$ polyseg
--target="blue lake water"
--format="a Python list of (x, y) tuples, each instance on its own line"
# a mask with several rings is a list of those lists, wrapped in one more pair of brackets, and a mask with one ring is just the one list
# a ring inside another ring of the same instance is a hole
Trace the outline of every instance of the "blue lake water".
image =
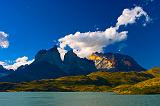
[(160, 106), (160, 95), (117, 95), (113, 93), (107, 93), (89, 92), (0, 92), (0, 106)]

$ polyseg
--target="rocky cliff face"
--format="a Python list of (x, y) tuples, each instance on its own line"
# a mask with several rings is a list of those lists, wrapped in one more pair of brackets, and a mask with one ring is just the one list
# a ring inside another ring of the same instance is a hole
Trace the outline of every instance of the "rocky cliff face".
[(95, 65), (98, 70), (107, 71), (122, 71), (126, 72), (131, 71), (137, 71), (137, 72), (141, 71), (145, 71), (145, 69), (138, 64), (134, 59), (129, 56), (116, 53), (104, 53), (106, 54), (99, 53), (95, 53), (91, 55), (90, 54), (89, 59), (95, 62)]
[(60, 57), (60, 54), (57, 49), (57, 46), (54, 46), (54, 47), (48, 50), (41, 50), (37, 53), (35, 57), (35, 62), (34, 60), (35, 63), (44, 61), (50, 63), (50, 64), (54, 64), (58, 66), (63, 67), (62, 61)]
[(65, 54), (63, 63), (65, 64), (67, 70), (67, 74), (68, 73), (72, 75), (75, 75), (88, 74), (92, 72), (96, 71), (96, 68), (93, 61), (89, 60), (85, 58), (82, 58), (78, 57), (72, 50), (70, 51)]

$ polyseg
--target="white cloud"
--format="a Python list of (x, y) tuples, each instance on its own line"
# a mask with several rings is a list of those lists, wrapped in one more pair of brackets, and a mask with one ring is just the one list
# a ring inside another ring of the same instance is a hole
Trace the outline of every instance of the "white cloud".
[(11, 65), (6, 63), (2, 61), (0, 61), (0, 66), (1, 64), (4, 68), (8, 69), (12, 69), (15, 70), (19, 67), (23, 65), (27, 65), (31, 64), (34, 60), (35, 59), (31, 60), (28, 60), (28, 57), (24, 56), (19, 58), (18, 57), (15, 61), (15, 63), (11, 64)]
[(7, 65), (5, 62), (1, 61), (0, 60), (0, 65), (4, 66)]
[(105, 47), (116, 42), (122, 41), (123, 40), (127, 38), (127, 33), (129, 32), (125, 31), (119, 33), (119, 31), (118, 33), (116, 27), (111, 27), (105, 30), (106, 31), (89, 32), (84, 33), (76, 32), (75, 34), (71, 34), (66, 36), (63, 38), (59, 39), (60, 44), (60, 48), (58, 49), (61, 54), (63, 52), (63, 54), (62, 55), (62, 59), (64, 54), (63, 50), (64, 49), (66, 45), (70, 46), (77, 55), (81, 57), (86, 57), (92, 53), (97, 52), (102, 52), (104, 47)]
[(8, 34), (7, 34), (4, 32), (0, 31), (0, 44), (1, 48), (8, 48), (9, 44), (9, 41), (7, 40)]
[(143, 7), (136, 7), (132, 9), (124, 9), (121, 16), (118, 17), (116, 25), (118, 27), (122, 25), (126, 25), (135, 23), (137, 19), (138, 19), (142, 16), (146, 17), (145, 18), (145, 20), (147, 23), (150, 19), (146, 12), (141, 8)]
[(63, 57), (66, 52), (65, 48), (67, 45), (71, 48), (72, 48), (75, 53), (80, 57), (86, 57), (93, 53), (98, 52), (103, 52), (104, 47), (106, 47), (111, 44), (125, 40), (127, 37), (127, 35), (128, 31), (123, 31), (119, 32), (119, 26), (131, 24), (135, 23), (137, 19), (138, 19), (142, 16), (146, 17), (145, 18), (145, 22), (147, 22), (149, 21), (149, 17), (145, 11), (140, 7), (134, 7), (136, 8), (128, 9), (124, 9), (121, 16), (119, 18), (118, 16), (117, 22), (114, 28), (112, 25), (109, 29), (108, 27), (105, 31), (85, 32), (86, 33), (76, 32), (75, 34), (71, 34), (64, 36), (66, 37), (61, 38), (58, 40), (60, 44), (60, 45), (59, 49), (58, 49), (61, 54), (61, 58), (63, 59)]

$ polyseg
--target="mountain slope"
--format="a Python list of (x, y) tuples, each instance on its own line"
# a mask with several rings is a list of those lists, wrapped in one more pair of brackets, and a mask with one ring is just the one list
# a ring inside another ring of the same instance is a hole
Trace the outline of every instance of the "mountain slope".
[(95, 53), (91, 55), (90, 54), (89, 59), (94, 61), (97, 69), (100, 70), (106, 71), (117, 72), (122, 72), (137, 71), (135, 72), (145, 71), (145, 69), (138, 64), (133, 58), (127, 55), (120, 54), (116, 53), (103, 53), (105, 54), (99, 53)]
[(33, 63), (25, 68), (26, 69), (16, 71), (13, 73), (7, 76), (1, 78), (0, 81), (3, 82), (14, 82), (29, 81), (43, 79), (47, 79), (52, 78), (61, 77), (65, 75), (66, 75), (63, 71), (56, 66), (52, 64), (45, 62), (41, 62), (37, 63)]
[(0, 77), (3, 77), (8, 75), (14, 72), (14, 70), (9, 70), (5, 69), (1, 64), (0, 67)]
[(89, 60), (85, 58), (80, 58), (71, 50), (67, 52), (64, 57), (64, 61), (63, 62), (66, 67), (65, 67), (67, 71), (66, 72), (70, 74), (68, 75), (85, 75), (95, 71), (97, 71), (93, 61)]

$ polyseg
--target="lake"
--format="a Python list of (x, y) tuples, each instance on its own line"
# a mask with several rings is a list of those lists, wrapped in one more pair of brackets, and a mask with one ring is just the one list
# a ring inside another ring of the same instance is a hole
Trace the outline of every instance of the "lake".
[(0, 95), (0, 106), (160, 106), (160, 95), (119, 95), (112, 93), (108, 93), (90, 92), (1, 92)]

